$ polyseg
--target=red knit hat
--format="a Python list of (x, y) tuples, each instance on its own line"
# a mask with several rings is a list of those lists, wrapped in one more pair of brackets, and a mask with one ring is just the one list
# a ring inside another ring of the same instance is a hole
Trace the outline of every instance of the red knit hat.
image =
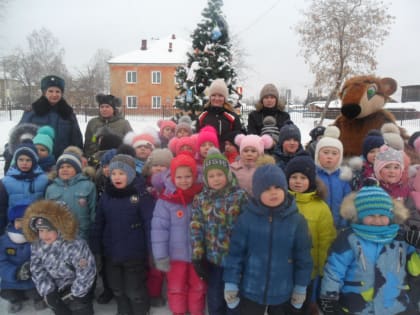
[(157, 124), (160, 129), (160, 135), (162, 135), (163, 131), (166, 127), (170, 127), (173, 131), (174, 132), (177, 125), (176, 124), (176, 123), (170, 120), (159, 120), (157, 123)]
[(180, 153), (185, 151), (181, 151), (182, 147), (186, 146), (191, 147), (191, 151), (194, 156), (196, 151), (195, 148), (196, 148), (195, 137), (190, 136), (188, 137), (176, 138), (172, 138), (169, 142), (168, 147), (172, 152), (175, 156), (179, 155)]
[(191, 169), (194, 181), (196, 180), (197, 176), (197, 168), (196, 163), (194, 159), (191, 154), (188, 154), (188, 152), (182, 152), (182, 153), (178, 155), (173, 159), (172, 160), (170, 166), (171, 178), (172, 182), (175, 182), (175, 178), (176, 170), (178, 167), (185, 166), (190, 168)]
[(201, 145), (205, 142), (209, 142), (213, 143), (215, 147), (219, 148), (219, 143), (216, 129), (214, 127), (210, 126), (204, 126), (206, 127), (202, 128), (198, 134), (197, 141), (197, 151), (199, 151)]

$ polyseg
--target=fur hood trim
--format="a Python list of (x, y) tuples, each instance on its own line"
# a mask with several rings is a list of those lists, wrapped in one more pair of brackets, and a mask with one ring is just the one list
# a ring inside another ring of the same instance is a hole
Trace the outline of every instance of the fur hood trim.
[(12, 156), (15, 150), (22, 141), (23, 140), (28, 138), (33, 139), (37, 133), (38, 127), (37, 125), (30, 123), (23, 123), (16, 125), (11, 131), (9, 137), (7, 149)]
[[(45, 96), (42, 96), (36, 101), (32, 104), (32, 109), (35, 113), (36, 115), (43, 116), (49, 113), (53, 108), (50, 104)], [(73, 112), (73, 108), (62, 98), (54, 107), (57, 111), (57, 112), (61, 117), (62, 119), (69, 120), (72, 116)]]
[[(357, 223), (358, 219), (357, 212), (354, 202), (357, 192), (352, 192), (344, 198), (340, 208), (340, 215), (345, 219), (353, 223)], [(403, 224), (409, 217), (409, 211), (404, 205), (401, 201), (393, 199), (393, 203), (394, 207), (393, 208), (394, 218), (392, 222), (398, 224)]]
[(327, 187), (326, 186), (322, 180), (323, 179), (319, 179), (321, 178), (316, 177), (315, 182), (316, 186), (316, 190), (317, 194), (319, 197), (320, 198), (326, 202), (327, 201), (328, 191)]
[(30, 223), (33, 218), (41, 217), (46, 219), (60, 232), (63, 239), (68, 241), (75, 240), (78, 230), (78, 225), (74, 216), (66, 206), (51, 200), (41, 200), (33, 203), (26, 209), (23, 221), (23, 232), (26, 238), (30, 243), (38, 239), (38, 234), (30, 228)]

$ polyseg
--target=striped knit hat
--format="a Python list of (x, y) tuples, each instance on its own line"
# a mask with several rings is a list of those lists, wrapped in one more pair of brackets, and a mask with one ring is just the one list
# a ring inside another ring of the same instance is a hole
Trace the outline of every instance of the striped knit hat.
[(390, 195), (381, 188), (376, 186), (365, 186), (357, 193), (354, 200), (354, 204), (358, 213), (359, 220), (363, 220), (366, 216), (373, 215), (382, 215), (386, 216), (391, 219), (392, 219), (394, 215), (392, 211), (393, 209), (393, 203)]
[(56, 165), (56, 169), (59, 170), (61, 166), (61, 165), (65, 163), (71, 165), (76, 171), (76, 173), (81, 173), (82, 171), (82, 163), (80, 158), (77, 154), (70, 152), (64, 152), (58, 159)]

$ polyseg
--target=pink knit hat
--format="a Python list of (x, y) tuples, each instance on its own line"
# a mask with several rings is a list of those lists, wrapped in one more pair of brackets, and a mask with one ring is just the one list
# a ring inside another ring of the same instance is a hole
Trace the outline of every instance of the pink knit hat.
[(187, 137), (177, 138), (173, 138), (168, 142), (168, 147), (175, 156), (179, 155), (181, 153), (181, 149), (185, 146), (191, 147), (192, 153), (194, 157), (196, 151), (196, 147), (195, 138), (191, 136)]
[(162, 135), (163, 131), (166, 127), (170, 127), (175, 133), (175, 128), (177, 127), (176, 123), (170, 120), (159, 120), (157, 123), (157, 124), (160, 129), (160, 135)]
[(387, 165), (391, 163), (397, 163), (400, 165), (401, 169), (401, 177), (404, 169), (404, 160), (403, 151), (393, 149), (392, 147), (385, 145), (384, 145), (380, 147), (380, 150), (376, 156), (374, 164), (374, 170), (375, 176), (378, 180), (382, 180), (383, 179), (380, 174), (381, 169), (385, 167)]
[(150, 144), (153, 150), (157, 144), (157, 139), (150, 134), (146, 133), (136, 134), (133, 132), (128, 132), (124, 137), (124, 143), (130, 145), (134, 148), (135, 148), (141, 145), (145, 145)]
[(259, 136), (255, 135), (248, 135), (240, 134), (235, 137), (235, 144), (237, 144), (240, 148), (240, 152), (241, 154), (245, 147), (255, 147), (261, 156), (264, 152), (264, 149), (268, 149), (272, 147), (273, 143), (273, 139), (268, 135)]
[(215, 147), (219, 148), (219, 143), (217, 135), (217, 132), (215, 128), (211, 126), (204, 126), (206, 127), (202, 128), (198, 134), (197, 140), (197, 144), (196, 147), (198, 152), (199, 150), (201, 145), (205, 142), (209, 142), (213, 143)]

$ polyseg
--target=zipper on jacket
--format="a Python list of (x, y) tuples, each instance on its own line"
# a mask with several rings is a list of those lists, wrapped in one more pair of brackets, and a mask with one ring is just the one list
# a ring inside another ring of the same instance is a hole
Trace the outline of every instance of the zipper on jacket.
[(397, 272), (399, 273), (402, 265), (403, 263), (403, 253), (402, 244), (400, 244), (399, 247), (399, 256), (397, 268)]
[(366, 263), (365, 258), (363, 253), (362, 248), (359, 242), (357, 242), (358, 254), (358, 258), (362, 265), (363, 272), (367, 270), (366, 265)]
[(266, 277), (265, 287), (264, 292), (264, 302), (266, 305), (266, 302), (268, 287), (270, 276), (271, 265), (272, 247), (272, 238), (273, 230), (272, 223), (273, 219), (272, 214), (270, 214), (268, 219), (269, 225), (269, 244), (268, 263)]

